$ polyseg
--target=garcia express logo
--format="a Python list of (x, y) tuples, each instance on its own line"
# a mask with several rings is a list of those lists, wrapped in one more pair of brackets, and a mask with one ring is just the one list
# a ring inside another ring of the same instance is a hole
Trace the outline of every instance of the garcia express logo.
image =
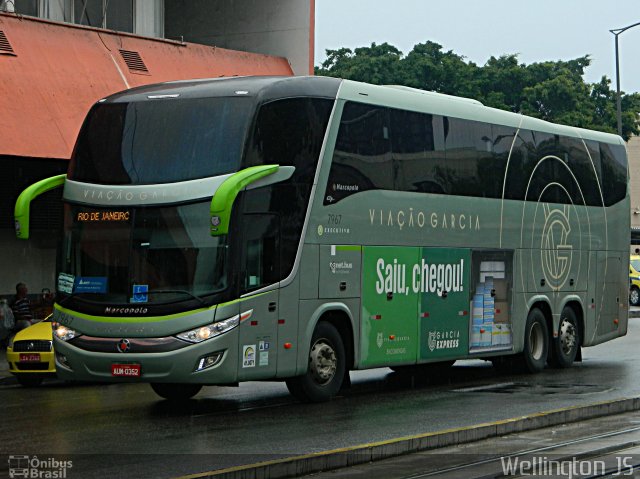
[(429, 331), (429, 333), (427, 345), (430, 351), (445, 349), (457, 349), (460, 345), (460, 331), (456, 330), (449, 331)]

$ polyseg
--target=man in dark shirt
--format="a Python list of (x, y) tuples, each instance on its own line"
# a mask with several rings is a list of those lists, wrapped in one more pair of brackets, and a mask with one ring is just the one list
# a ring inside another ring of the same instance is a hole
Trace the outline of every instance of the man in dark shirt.
[(14, 316), (16, 330), (24, 329), (32, 324), (33, 314), (30, 301), (27, 296), (28, 290), (25, 283), (18, 283), (16, 286), (16, 295), (11, 306)]

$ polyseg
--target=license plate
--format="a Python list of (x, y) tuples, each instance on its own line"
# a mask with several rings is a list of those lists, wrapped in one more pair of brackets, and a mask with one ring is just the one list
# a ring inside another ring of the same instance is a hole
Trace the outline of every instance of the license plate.
[(138, 364), (112, 364), (111, 367), (112, 376), (117, 377), (141, 377), (141, 366)]
[(20, 353), (19, 358), (20, 362), (40, 362), (40, 354), (38, 353), (30, 353), (24, 354)]

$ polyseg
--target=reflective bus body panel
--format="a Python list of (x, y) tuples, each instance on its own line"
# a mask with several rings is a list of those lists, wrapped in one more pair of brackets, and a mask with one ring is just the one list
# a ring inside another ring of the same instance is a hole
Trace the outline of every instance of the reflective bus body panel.
[[(353, 353), (349, 368), (365, 368), (513, 354), (523, 351), (525, 318), (533, 306), (549, 310), (552, 331), (558, 331), (561, 310), (568, 305), (579, 311), (584, 323), (583, 346), (590, 346), (626, 334), (627, 315), (629, 203), (625, 149), (620, 137), (558, 125), (488, 108), (473, 101), (425, 92), (340, 81), (338, 90), (321, 98), (331, 102), (329, 119), (318, 150), (317, 167), (306, 173), (308, 191), (288, 182), (241, 192), (234, 209), (229, 248), (241, 255), (234, 267), (251, 269), (252, 247), (245, 238), (261, 239), (274, 233), (274, 241), (262, 244), (288, 260), (273, 260), (277, 273), (269, 281), (249, 271), (235, 295), (224, 292), (220, 304), (154, 317), (89, 315), (58, 306), (57, 319), (87, 335), (121, 338), (153, 338), (177, 335), (186, 330), (252, 312), (237, 328), (206, 341), (171, 352), (146, 354), (90, 353), (56, 339), (56, 350), (67, 357), (75, 372), (59, 368), (62, 378), (111, 380), (107, 366), (122, 359), (142, 365), (142, 381), (225, 384), (248, 380), (285, 378), (306, 373), (312, 335), (320, 320), (344, 321), (345, 340)], [(310, 202), (299, 204), (298, 235), (281, 236), (288, 224), (277, 198), (291, 200), (306, 194)], [(292, 79), (276, 84), (262, 105), (293, 97), (304, 89)], [(193, 372), (197, 361), (205, 354), (224, 350), (222, 361), (208, 370)], [(127, 101), (144, 101), (154, 89), (128, 93)], [(247, 80), (228, 80), (229, 92), (243, 91)], [(207, 84), (196, 84), (187, 95), (206, 96)], [(255, 155), (257, 141), (244, 148), (244, 155)], [(308, 78), (306, 85), (328, 80)], [(78, 196), (64, 198), (77, 205)], [(200, 227), (209, 227), (205, 217)], [(79, 201), (90, 206), (90, 198)]]

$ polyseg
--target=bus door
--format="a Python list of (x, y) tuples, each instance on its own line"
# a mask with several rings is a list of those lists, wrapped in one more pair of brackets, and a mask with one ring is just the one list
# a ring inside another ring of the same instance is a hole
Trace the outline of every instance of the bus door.
[(278, 282), (280, 278), (280, 216), (276, 214), (261, 213), (241, 215), (242, 235), (240, 266), (240, 291), (241, 299), (240, 306), (241, 322), (239, 330), (239, 354), (238, 377), (240, 381), (253, 379), (274, 377), (276, 373), (277, 358), (279, 295), (279, 287), (265, 292), (259, 292), (265, 287)]

